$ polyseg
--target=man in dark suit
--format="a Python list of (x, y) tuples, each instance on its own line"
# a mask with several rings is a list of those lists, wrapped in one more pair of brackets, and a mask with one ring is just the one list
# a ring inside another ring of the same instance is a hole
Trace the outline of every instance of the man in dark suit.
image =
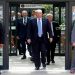
[[(51, 14), (47, 14), (47, 18), (50, 24), (52, 30), (53, 40), (50, 44), (50, 42), (48, 42), (47, 47), (47, 65), (51, 64), (50, 63), (51, 60), (53, 64), (54, 63), (55, 63), (54, 59), (55, 51), (56, 43), (58, 39), (60, 36), (60, 28), (57, 22), (51, 20), (53, 20), (53, 15)], [(51, 51), (51, 56), (50, 54)]]
[(27, 27), (30, 19), (27, 17), (27, 11), (25, 10), (22, 11), (22, 16), (23, 18), (17, 20), (17, 28), (16, 26), (17, 30), (17, 39), (19, 39), (21, 44), (23, 56), (22, 59), (26, 59), (26, 41), (27, 31)]
[[(19, 51), (19, 55), (22, 55), (22, 51), (21, 46), (20, 39), (17, 39), (17, 48)], [(19, 12), (16, 14), (18, 15), (18, 19), (19, 19), (23, 18), (21, 17), (21, 13)]]
[(2, 25), (2, 23), (0, 23), (0, 48), (2, 48), (4, 43), (4, 33)]
[[(27, 38), (28, 39), (27, 42), (30, 44), (32, 42), (32, 47), (33, 47), (32, 53), (33, 52), (33, 58), (34, 58), (35, 68), (36, 70), (39, 70), (40, 67), (42, 62), (42, 66), (43, 66), (43, 68), (46, 68), (46, 48), (45, 48), (45, 44), (47, 39), (47, 32), (49, 32), (49, 36), (50, 36), (50, 41), (52, 41), (52, 32), (48, 22), (49, 23), (47, 19), (44, 19), (42, 18), (42, 10), (36, 10), (36, 15), (37, 17), (33, 19), (29, 22), (29, 24), (28, 23)], [(41, 54), (40, 53), (41, 53)], [(40, 56), (41, 55), (41, 56)], [(40, 59), (41, 58), (41, 59)]]

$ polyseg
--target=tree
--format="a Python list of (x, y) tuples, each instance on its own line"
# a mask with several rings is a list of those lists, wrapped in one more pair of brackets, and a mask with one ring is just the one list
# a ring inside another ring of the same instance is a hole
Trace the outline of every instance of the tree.
[(53, 11), (53, 5), (51, 4), (43, 4), (42, 6), (44, 7), (45, 11), (45, 13), (48, 13)]

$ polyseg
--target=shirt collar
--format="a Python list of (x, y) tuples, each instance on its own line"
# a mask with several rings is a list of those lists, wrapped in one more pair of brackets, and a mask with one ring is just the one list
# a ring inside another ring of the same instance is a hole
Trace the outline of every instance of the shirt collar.
[(38, 21), (39, 19), (42, 20), (42, 18), (37, 18)]

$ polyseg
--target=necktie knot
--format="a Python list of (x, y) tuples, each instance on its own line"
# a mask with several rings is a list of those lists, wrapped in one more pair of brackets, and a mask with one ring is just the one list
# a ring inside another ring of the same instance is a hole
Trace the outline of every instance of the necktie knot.
[(24, 20), (26, 20), (26, 17), (24, 17)]
[(40, 21), (40, 18), (39, 19)]

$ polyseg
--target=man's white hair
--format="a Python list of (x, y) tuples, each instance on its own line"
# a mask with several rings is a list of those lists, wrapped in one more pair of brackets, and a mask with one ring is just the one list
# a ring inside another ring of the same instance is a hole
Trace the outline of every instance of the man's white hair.
[(15, 13), (15, 11), (11, 11), (11, 13)]
[(37, 10), (34, 11), (37, 12), (41, 12), (42, 14), (42, 10), (41, 9), (37, 9)]
[(53, 14), (50, 13), (45, 16), (49, 17), (47, 16), (52, 16), (53, 18)]
[(27, 11), (25, 10), (23, 10), (22, 13), (27, 13)]

